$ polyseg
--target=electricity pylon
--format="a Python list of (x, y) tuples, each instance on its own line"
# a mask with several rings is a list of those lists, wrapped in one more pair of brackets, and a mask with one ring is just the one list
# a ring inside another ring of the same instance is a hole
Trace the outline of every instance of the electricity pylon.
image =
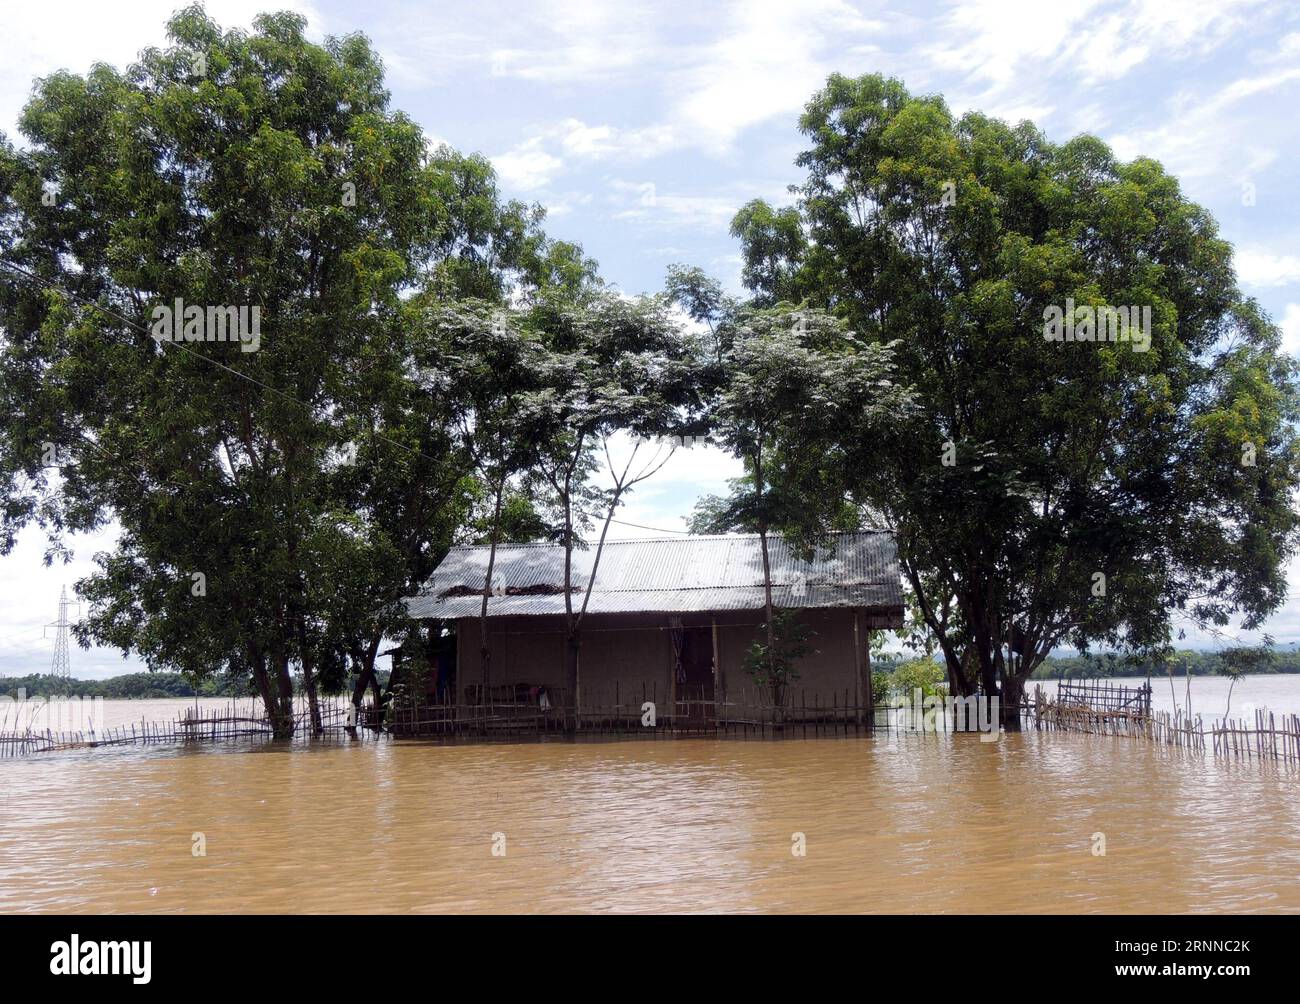
[(61, 680), (67, 680), (70, 676), (70, 664), (68, 640), (68, 608), (69, 602), (66, 595), (66, 585), (61, 590), (58, 619), (56, 623), (48, 626), (57, 628), (54, 653), (50, 672), (51, 676)]

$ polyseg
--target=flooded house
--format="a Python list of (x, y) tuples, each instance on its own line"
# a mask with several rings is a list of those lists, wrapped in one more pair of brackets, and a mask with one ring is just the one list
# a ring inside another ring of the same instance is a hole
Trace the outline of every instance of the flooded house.
[[(684, 719), (712, 721), (729, 706), (763, 699), (743, 665), (746, 651), (763, 636), (764, 610), (763, 560), (758, 535), (689, 536), (605, 542), (582, 623), (578, 668), (578, 710), (594, 717), (651, 701), (665, 713)], [(563, 547), (546, 544), (502, 544), (497, 547), (487, 606), (488, 644), (491, 652), (488, 686), (483, 681), (480, 613), (490, 549), (485, 546), (452, 547), (419, 594), (406, 600), (412, 616), (438, 627), (429, 636), (440, 639), (425, 657), (429, 697), (448, 704), (510, 706), (545, 710), (566, 708), (564, 653), (566, 632)], [(768, 536), (774, 607), (795, 610), (811, 631), (812, 652), (801, 658), (785, 699), (792, 716), (805, 707), (867, 708), (870, 703), (869, 631), (903, 626), (901, 581), (894, 538), (884, 531), (835, 534), (810, 560), (800, 557), (779, 535)], [(571, 606), (581, 610), (596, 549), (574, 551)]]

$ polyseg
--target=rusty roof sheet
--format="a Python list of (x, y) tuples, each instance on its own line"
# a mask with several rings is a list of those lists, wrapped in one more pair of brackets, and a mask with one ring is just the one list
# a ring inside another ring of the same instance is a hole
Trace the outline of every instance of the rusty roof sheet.
[[(602, 552), (588, 613), (666, 612), (671, 613), (763, 609), (764, 603), (762, 555), (758, 535), (695, 536), (607, 541)], [(844, 607), (864, 608), (894, 618), (901, 627), (903, 604), (895, 541), (888, 532), (873, 531), (838, 534), (811, 562), (796, 558), (780, 536), (768, 537), (774, 602), (777, 607), (814, 609)], [(494, 593), (488, 601), (488, 616), (551, 615), (564, 613), (562, 547), (546, 544), (498, 544), (493, 576)], [(453, 547), (417, 596), (405, 600), (412, 617), (446, 619), (479, 616), (488, 557), (487, 546)], [(573, 553), (573, 584), (584, 590), (595, 553), (594, 546)], [(530, 587), (556, 589), (550, 593), (523, 593)], [(474, 591), (475, 595), (444, 595), (448, 591)], [(575, 608), (581, 605), (582, 591), (573, 594)]]

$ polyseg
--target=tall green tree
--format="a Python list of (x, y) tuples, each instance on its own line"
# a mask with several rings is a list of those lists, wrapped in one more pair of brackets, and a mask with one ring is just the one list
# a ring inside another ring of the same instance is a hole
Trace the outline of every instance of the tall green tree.
[[(347, 661), (371, 671), (380, 639), (404, 621), (399, 600), (439, 559), (474, 493), (447, 388), (428, 394), (410, 374), (438, 348), (412, 319), (413, 295), (539, 300), (584, 282), (592, 267), (579, 248), (546, 239), (539, 209), (501, 201), (487, 161), (429, 147), (419, 127), (389, 106), (380, 61), (362, 35), (307, 42), (302, 19), (289, 14), (259, 16), (251, 33), (224, 32), (195, 6), (170, 19), (167, 48), (146, 50), (125, 73), (99, 63), (85, 77), (63, 71), (40, 81), (20, 123), (30, 148), (0, 153), (0, 390), (6, 434), (0, 438), (1, 542), (10, 547), (18, 529), (33, 522), (47, 531), (55, 558), (66, 534), (116, 521), (121, 541), (80, 589), (92, 602), (79, 636), (141, 654), (149, 665), (202, 675), (229, 668), (251, 677), (280, 736), (293, 730), (292, 669), (301, 672), (315, 721), (318, 676), (339, 677)], [(176, 327), (183, 341), (158, 340), (158, 312), (179, 302), (198, 309), (197, 323), (230, 306), (261, 314), (256, 339), (190, 341), (214, 331)]]
[[(608, 449), (609, 437), (620, 431), (642, 439), (653, 439), (688, 427), (699, 408), (701, 345), (672, 316), (667, 300), (659, 296), (630, 299), (608, 293), (581, 304), (547, 304), (533, 311), (531, 321), (551, 353), (547, 374), (551, 395), (549, 406), (556, 435), (547, 441), (536, 468), (550, 489), (559, 520), (554, 535), (564, 550), (565, 637), (563, 675), (567, 701), (576, 721), (579, 698), (579, 655), (582, 626), (609, 523), (627, 493), (662, 466), (655, 459), (645, 466), (618, 468), (610, 461), (612, 487), (602, 491), (590, 481), (598, 465), (597, 450)], [(574, 608), (573, 551), (587, 545), (581, 534), (602, 510), (605, 516), (595, 558), (580, 605)]]
[(891, 346), (860, 342), (841, 320), (826, 311), (782, 303), (770, 309), (746, 309), (722, 318), (714, 334), (719, 341), (719, 385), (707, 413), (710, 439), (742, 461), (745, 473), (732, 483), (729, 497), (705, 497), (698, 506), (692, 526), (698, 532), (746, 531), (759, 535), (764, 591), (764, 639), (746, 665), (764, 684), (778, 707), (796, 669), (791, 651), (801, 651), (803, 639), (793, 618), (779, 616), (774, 604), (769, 535), (781, 531), (789, 548), (808, 554), (822, 544), (833, 529), (845, 529), (845, 505), (838, 479), (826, 475), (845, 463), (845, 451), (880, 435), (883, 425), (902, 418), (909, 405), (909, 392), (894, 380)]
[(550, 375), (555, 363), (540, 335), (527, 326), (527, 311), (509, 310), (494, 302), (472, 301), (450, 305), (436, 295), (426, 309), (424, 323), (435, 332), (435, 351), (420, 360), (430, 395), (452, 394), (457, 437), (479, 480), (487, 506), (486, 521), (488, 550), (479, 615), (480, 672), (485, 694), (491, 685), (491, 652), (488, 629), (488, 605), (494, 586), (496, 552), (506, 520), (511, 487), (528, 488), (547, 447), (561, 435), (555, 403), (555, 381)]
[[(1175, 179), (1147, 157), (1124, 162), (1090, 135), (1056, 145), (1028, 122), (1011, 126), (976, 113), (954, 118), (940, 97), (914, 97), (896, 79), (836, 76), (810, 102), (799, 123), (809, 145), (796, 162), (808, 172), (799, 190), (798, 221), (755, 202), (736, 221), (752, 289), (760, 299), (806, 299), (837, 313), (868, 341), (897, 344), (898, 376), (918, 392), (919, 413), (882, 439), (863, 439), (843, 467), (843, 496), (896, 530), (904, 569), (957, 693), (1001, 694), (1004, 726), (1015, 730), (1024, 680), (1056, 645), (1102, 643), (1139, 650), (1168, 648), (1179, 616), (1212, 627), (1236, 618), (1255, 628), (1286, 598), (1285, 562), (1295, 552), (1299, 522), (1291, 501), (1299, 483), (1296, 364), (1279, 350), (1279, 331), (1235, 283), (1231, 249), (1206, 211), (1186, 199)], [(1051, 320), (1077, 308), (1148, 307), (1150, 324), (1124, 341), (1106, 339), (1052, 340)]]

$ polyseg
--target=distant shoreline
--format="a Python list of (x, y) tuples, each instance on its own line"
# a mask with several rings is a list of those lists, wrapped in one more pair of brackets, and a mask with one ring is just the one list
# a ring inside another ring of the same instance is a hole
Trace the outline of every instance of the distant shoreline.
[[(259, 697), (249, 684), (225, 676), (203, 681), (196, 687), (180, 673), (162, 672), (145, 672), (124, 674), (99, 680), (57, 679), (48, 674), (31, 674), (24, 676), (0, 677), (0, 698), (18, 699), (20, 690), (27, 699), (59, 697), (103, 698), (107, 700), (147, 700), (209, 698), (228, 699), (253, 699)], [(376, 674), (382, 686), (387, 682), (387, 671)]]
[(46, 697), (101, 697), (105, 699), (168, 699), (201, 697), (234, 698), (257, 696), (231, 679), (217, 679), (201, 682), (197, 688), (179, 673), (154, 672), (124, 674), (99, 680), (57, 679), (48, 674), (31, 674), (19, 677), (0, 677), (0, 696), (18, 699), (20, 689), (27, 698)]
[[(113, 700), (143, 700), (209, 698), (240, 699), (259, 696), (246, 682), (223, 676), (201, 681), (197, 688), (179, 672), (136, 672), (95, 680), (68, 679), (60, 681), (45, 673), (10, 677), (0, 676), (0, 697), (17, 700), (21, 690), (27, 698), (72, 697), (100, 697)], [(1092, 657), (1050, 657), (1031, 675), (1029, 683), (1059, 679), (1165, 679), (1169, 674), (1165, 666), (1130, 665), (1120, 657), (1096, 656)], [(1221, 658), (1218, 652), (1179, 652), (1172, 664), (1173, 678), (1223, 676)], [(1268, 676), (1300, 673), (1300, 653), (1273, 651), (1270, 665), (1251, 666), (1243, 676)], [(873, 661), (877, 673), (889, 674), (910, 660), (887, 657)], [(379, 672), (381, 686), (387, 683), (387, 672)]]

